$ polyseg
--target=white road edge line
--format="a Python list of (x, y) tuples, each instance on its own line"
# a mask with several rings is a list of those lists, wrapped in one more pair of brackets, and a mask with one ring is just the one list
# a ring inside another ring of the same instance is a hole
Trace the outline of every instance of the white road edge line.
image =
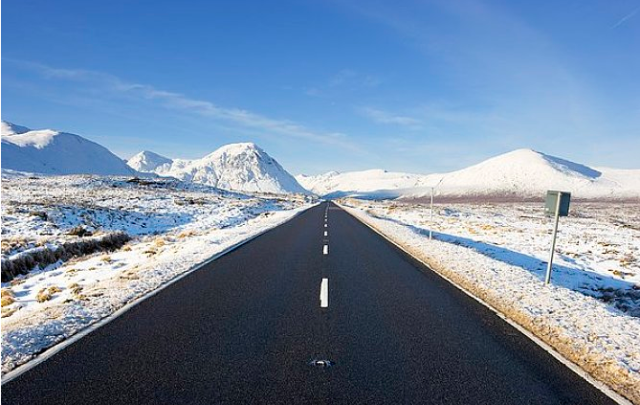
[(328, 278), (323, 278), (321, 283), (320, 294), (320, 306), (323, 308), (327, 308), (329, 304), (328, 299)]
[(2, 375), (1, 386), (9, 382), (42, 363), (69, 346), (91, 333), (114, 320), (130, 310), (134, 307), (150, 298), (185, 277), (227, 254), (252, 241), (270, 231), (290, 221), (318, 205), (317, 203), (272, 226), (259, 232), (258, 233), (227, 248), (196, 265), (156, 288), (135, 299), (109, 315), (79, 331), (75, 334), (55, 345), (38, 354), (31, 360)]
[(578, 365), (565, 357), (551, 346), (526, 329), (507, 317), (489, 304), (457, 284), (444, 275), (434, 270), (424, 261), (410, 253), (406, 248), (392, 240), (380, 231), (357, 216), (353, 214), (345, 207), (340, 204), (338, 206), (350, 215), (408, 255), (424, 265), (428, 269), (445, 280), (482, 305), (486, 307), (506, 322), (531, 340), (579, 376), (606, 395), (614, 401), (621, 405), (633, 405), (633, 403), (622, 396), (604, 383), (597, 380), (590, 375)]
[(323, 253), (324, 255), (328, 255), (328, 245), (324, 245), (323, 248)]

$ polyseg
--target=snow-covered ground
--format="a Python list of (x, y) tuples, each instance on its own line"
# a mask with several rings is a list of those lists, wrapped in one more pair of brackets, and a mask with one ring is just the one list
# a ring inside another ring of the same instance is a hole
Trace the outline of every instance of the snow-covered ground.
[[(117, 251), (96, 253), (34, 269), (27, 274), (2, 283), (2, 373), (7, 372), (30, 359), (36, 354), (112, 313), (129, 302), (160, 286), (215, 254), (281, 223), (313, 204), (309, 197), (255, 197), (226, 192), (207, 186), (153, 178), (131, 183), (128, 178), (81, 176), (34, 177), (3, 171), (2, 188), (2, 260), (7, 261), (43, 248), (54, 249), (73, 241), (97, 237), (116, 231), (125, 231), (134, 238)], [(77, 236), (79, 229), (92, 235)]]
[[(640, 204), (586, 203), (573, 205), (569, 217), (561, 219), (551, 287), (543, 285), (551, 239), (552, 220), (544, 216), (543, 206), (539, 204), (482, 204), (437, 205), (432, 219), (427, 205), (349, 200), (342, 201), (347, 209), (425, 262), (432, 268), (486, 302), (536, 335), (595, 377), (630, 399), (640, 404), (640, 273)], [(433, 240), (429, 240), (429, 230), (433, 231)]]

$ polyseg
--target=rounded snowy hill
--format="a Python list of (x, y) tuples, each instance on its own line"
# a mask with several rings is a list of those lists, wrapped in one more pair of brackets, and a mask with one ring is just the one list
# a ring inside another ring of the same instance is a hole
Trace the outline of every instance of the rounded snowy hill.
[(363, 195), (370, 197), (384, 197), (392, 190), (420, 187), (425, 185), (425, 175), (397, 172), (389, 172), (385, 170), (377, 169), (341, 173), (334, 171), (319, 175), (314, 176), (300, 175), (296, 176), (296, 180), (307, 189), (319, 195), (330, 197), (352, 196)]
[[(640, 170), (596, 169), (529, 149), (519, 149), (514, 151), (495, 157), (461, 170), (442, 174), (433, 174), (428, 176), (428, 183), (436, 184), (441, 180), (437, 193), (441, 195), (464, 196), (480, 196), (484, 195), (501, 196), (540, 197), (549, 189), (569, 191), (577, 198), (635, 198), (640, 196)], [(402, 195), (406, 197), (416, 197), (427, 196), (431, 190), (427, 188), (419, 188), (412, 190), (403, 190)]]
[(257, 192), (283, 194), (296, 193), (310, 193), (304, 188), (274, 159), (258, 146), (252, 143), (236, 143), (224, 146), (200, 159), (190, 160), (172, 160), (151, 152), (142, 152), (130, 159), (128, 164), (137, 170), (155, 173), (159, 175), (175, 177), (181, 180), (211, 185), (223, 189), (247, 192)]
[(130, 158), (127, 162), (128, 165), (136, 171), (149, 173), (154, 172), (161, 166), (170, 166), (173, 162), (172, 160), (163, 156), (150, 151), (143, 151)]
[(9, 169), (18, 171), (56, 175), (79, 174), (114, 175), (130, 175), (135, 173), (125, 162), (101, 145), (74, 134), (49, 130), (33, 130), (6, 122), (2, 122), (2, 169)]

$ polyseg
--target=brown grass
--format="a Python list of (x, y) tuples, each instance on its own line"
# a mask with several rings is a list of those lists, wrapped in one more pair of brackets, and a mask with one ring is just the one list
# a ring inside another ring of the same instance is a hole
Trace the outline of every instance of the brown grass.
[(44, 247), (25, 252), (14, 259), (10, 260), (3, 260), (1, 266), (1, 278), (2, 282), (7, 282), (12, 280), (15, 276), (27, 273), (37, 266), (44, 267), (59, 260), (66, 261), (74, 257), (84, 256), (99, 251), (112, 251), (118, 249), (131, 239), (130, 236), (123, 232), (116, 232), (97, 238), (76, 240), (72, 242), (66, 242), (61, 244), (56, 250)]
[(49, 291), (45, 288), (39, 291), (36, 296), (36, 301), (40, 303), (42, 303), (48, 301), (52, 298), (52, 295), (48, 292)]

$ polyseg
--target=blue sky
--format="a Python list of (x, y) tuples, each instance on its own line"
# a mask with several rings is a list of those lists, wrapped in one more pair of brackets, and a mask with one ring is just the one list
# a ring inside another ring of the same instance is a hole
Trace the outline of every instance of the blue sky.
[(509, 150), (526, 147), (586, 164), (640, 169), (640, 0), (594, 1), (482, 1), (478, 0), (372, 1), (52, 1), (9, 0), (2, 3), (2, 119), (34, 128), (53, 128), (79, 134), (103, 144), (124, 158), (146, 148), (170, 157), (196, 158), (230, 142), (254, 141), (295, 174), (380, 168), (425, 173), (457, 169)]

